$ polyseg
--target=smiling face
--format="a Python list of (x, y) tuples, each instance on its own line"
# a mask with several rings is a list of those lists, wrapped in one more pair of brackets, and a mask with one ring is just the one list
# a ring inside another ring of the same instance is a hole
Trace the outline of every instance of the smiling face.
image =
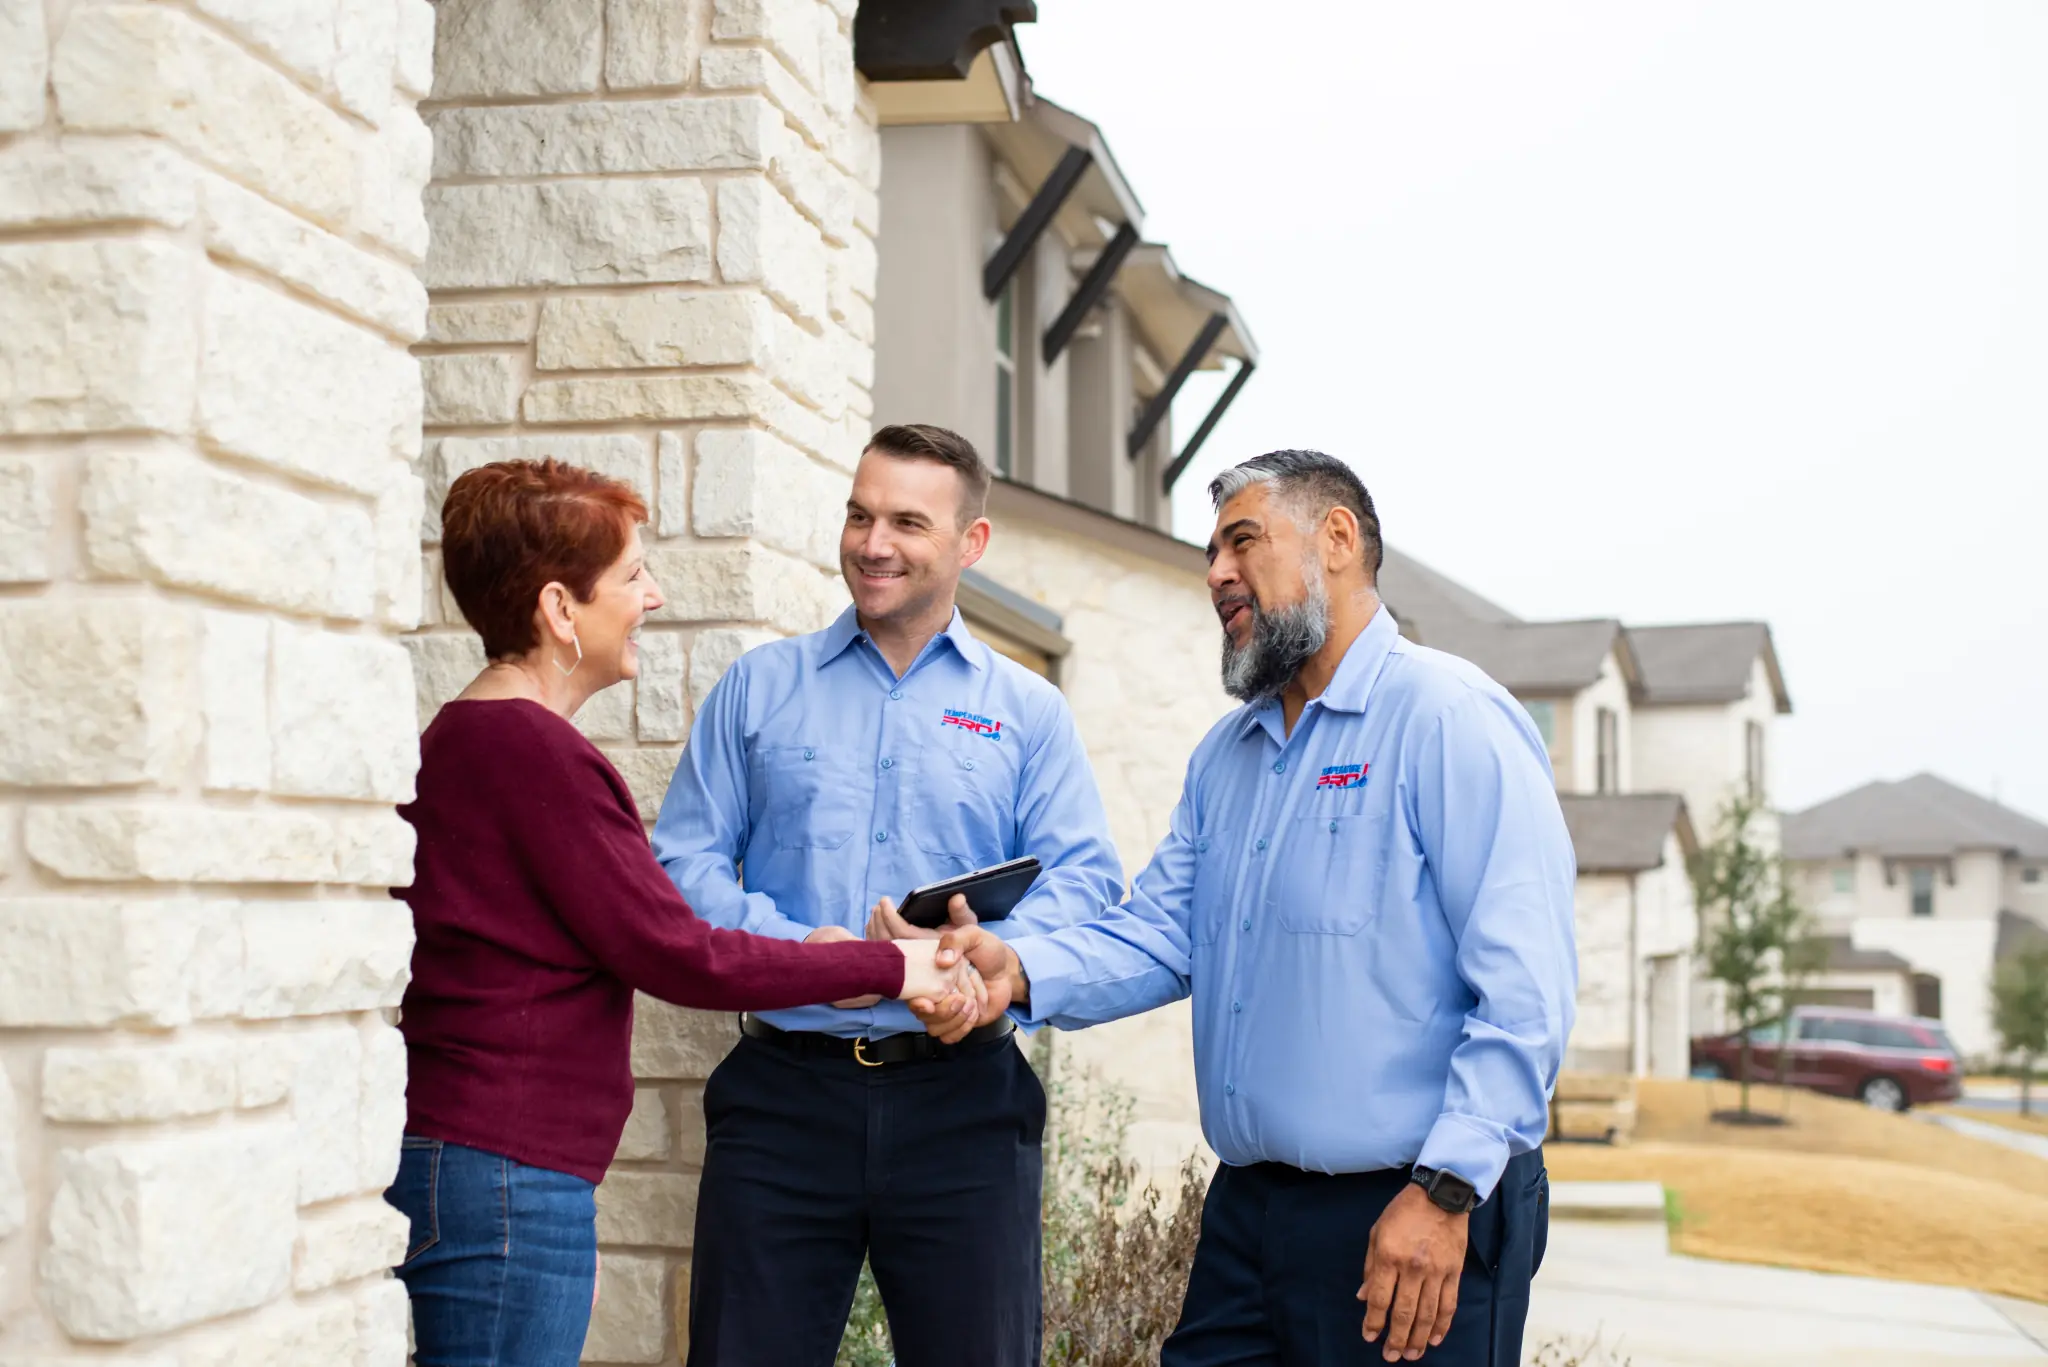
[(637, 634), (647, 615), (665, 604), (661, 590), (647, 569), (640, 532), (637, 526), (630, 528), (622, 554), (598, 577), (589, 603), (575, 603), (570, 608), (583, 659), (582, 669), (590, 671), (599, 687), (637, 677), (639, 664)]
[(1276, 504), (1270, 484), (1262, 482), (1249, 485), (1222, 505), (1207, 552), (1210, 562), (1208, 584), (1222, 630), (1222, 675), (1225, 691), (1245, 702), (1278, 695), (1328, 639), (1332, 617), (1324, 570), (1320, 527), (1304, 530), (1295, 516)]
[(958, 472), (937, 460), (897, 457), (870, 448), (858, 463), (841, 538), (841, 571), (863, 623), (869, 627), (918, 624), (942, 614), (949, 619), (961, 571), (977, 562), (986, 546), (990, 523), (979, 516), (961, 525), (962, 483)]

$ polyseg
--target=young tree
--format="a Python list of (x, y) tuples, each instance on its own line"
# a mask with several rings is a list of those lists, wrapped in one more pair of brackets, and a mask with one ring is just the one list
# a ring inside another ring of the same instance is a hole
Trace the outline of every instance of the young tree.
[(1752, 825), (1762, 806), (1749, 798), (1732, 799), (1719, 816), (1714, 839), (1697, 853), (1691, 869), (1700, 924), (1701, 954), (1707, 976), (1726, 986), (1728, 1006), (1741, 1039), (1738, 1072), (1742, 1115), (1750, 1113), (1752, 1031), (1787, 1017), (1791, 992), (1787, 966), (1802, 967), (1808, 954), (1805, 914), (1794, 898), (1779, 859), (1763, 850), (1754, 839)]
[(1993, 1023), (2006, 1051), (2021, 1056), (2021, 1114), (2031, 1115), (2031, 1083), (2038, 1060), (2048, 1052), (2048, 943), (2014, 953), (1997, 965), (1993, 979)]

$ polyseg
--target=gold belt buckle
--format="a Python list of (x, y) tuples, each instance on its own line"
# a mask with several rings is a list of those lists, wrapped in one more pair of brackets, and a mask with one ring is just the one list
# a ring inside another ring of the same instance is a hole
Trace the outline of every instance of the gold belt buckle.
[(884, 1060), (868, 1060), (863, 1053), (864, 1047), (869, 1041), (866, 1036), (855, 1038), (853, 1051), (856, 1061), (864, 1067), (878, 1067), (883, 1066)]

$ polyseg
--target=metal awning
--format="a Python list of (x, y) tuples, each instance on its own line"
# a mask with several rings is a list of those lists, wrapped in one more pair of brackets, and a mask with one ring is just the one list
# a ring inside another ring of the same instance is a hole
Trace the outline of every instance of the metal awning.
[(1091, 252), (1105, 246), (1125, 222), (1142, 229), (1144, 210), (1096, 125), (1041, 96), (1035, 96), (1024, 116), (1012, 124), (990, 124), (985, 131), (994, 149), (1023, 185), (1034, 188), (1045, 184), (1072, 148), (1088, 153), (1089, 164), (1052, 219), (1066, 241)]

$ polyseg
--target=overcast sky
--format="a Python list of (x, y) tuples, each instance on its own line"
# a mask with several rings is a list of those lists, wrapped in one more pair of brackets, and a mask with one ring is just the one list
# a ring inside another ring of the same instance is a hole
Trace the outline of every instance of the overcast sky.
[[(1263, 352), (1260, 369), (1176, 492), (1179, 532), (1206, 535), (1201, 486), (1217, 467), (1277, 446), (1317, 446), (1350, 459), (1376, 498), (1390, 542), (1527, 617), (1617, 616), (1635, 624), (1762, 617), (1771, 623), (1796, 710), (1778, 732), (1776, 800), (1794, 809), (1870, 779), (1928, 770), (2048, 818), (2048, 4), (1855, 0), (1393, 3), (1376, 0), (1043, 0), (1019, 38), (1039, 91), (1097, 121), (1147, 208), (1147, 237), (1169, 243), (1185, 271), (1235, 297)], [(1207, 404), (1192, 384), (1175, 420), (1184, 435)]]

